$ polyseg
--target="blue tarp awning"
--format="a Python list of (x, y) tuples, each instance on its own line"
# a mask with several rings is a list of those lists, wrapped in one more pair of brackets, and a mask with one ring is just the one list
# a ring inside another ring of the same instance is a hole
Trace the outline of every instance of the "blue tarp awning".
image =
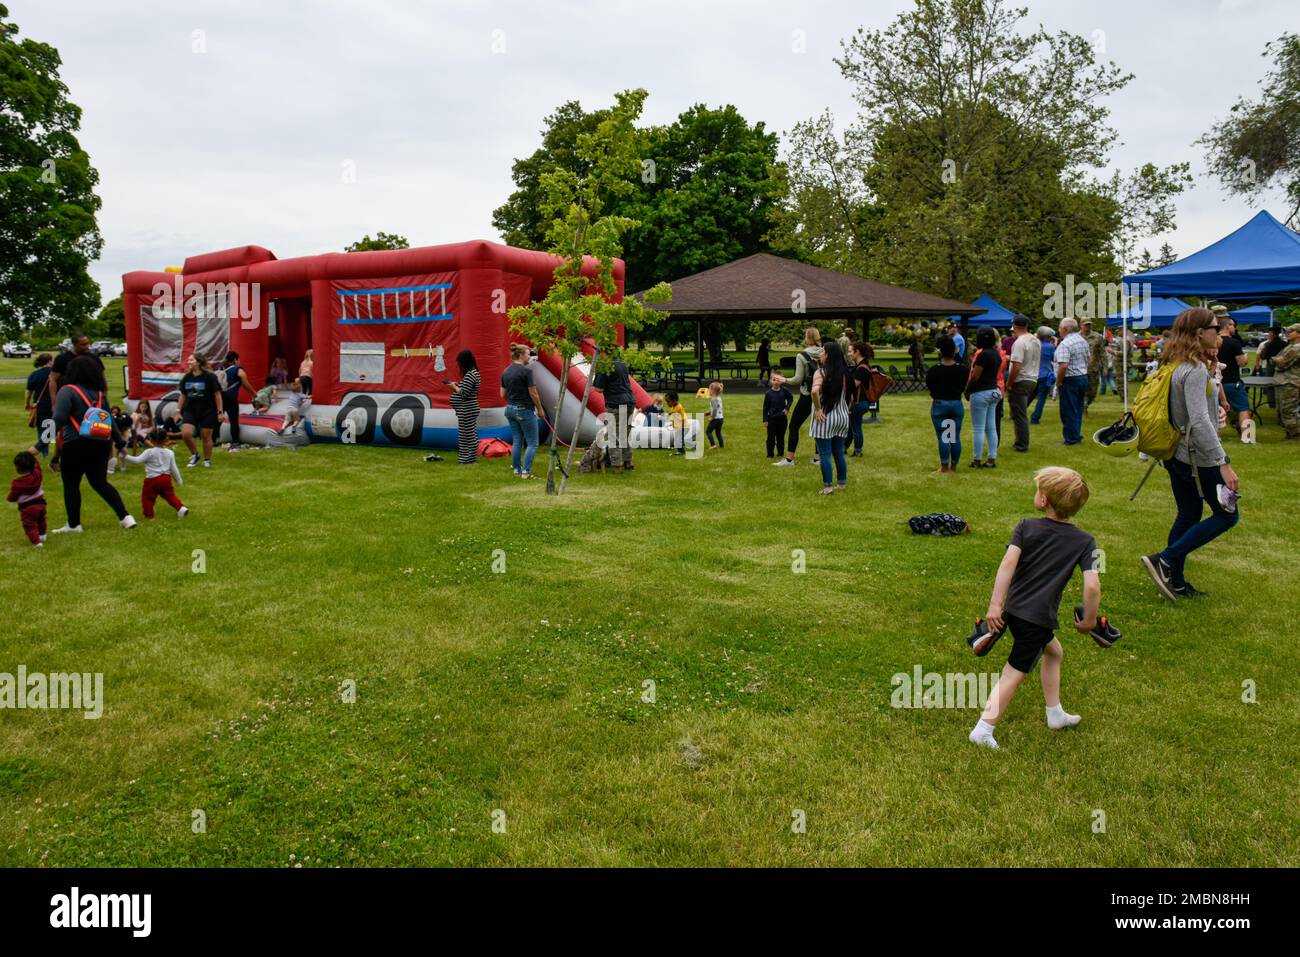
[(1300, 300), (1300, 234), (1288, 228), (1263, 209), (1242, 227), (1215, 243), (1174, 263), (1147, 272), (1125, 277), (1125, 283), (1149, 284), (1153, 296), (1197, 296), (1235, 301), (1283, 302)]
[[(985, 314), (969, 317), (967, 326), (971, 328), (987, 327), (1010, 328), (1013, 320), (1017, 313), (1004, 307), (985, 292), (972, 302), (972, 306), (986, 310)], [(947, 318), (949, 322), (960, 326), (963, 318), (955, 315)]]
[(1239, 324), (1261, 325), (1271, 325), (1273, 309), (1264, 305), (1255, 305), (1249, 307), (1230, 311), (1229, 315)]
[[(1181, 299), (1153, 297), (1150, 303), (1149, 315), (1145, 316), (1141, 313), (1142, 302), (1135, 303), (1130, 309), (1128, 317), (1128, 325), (1140, 333), (1144, 327), (1161, 329), (1171, 327), (1178, 314), (1191, 307)], [(1106, 323), (1107, 327), (1120, 327), (1123, 321), (1121, 312), (1107, 318)], [(1143, 324), (1144, 319), (1149, 319), (1149, 323)]]

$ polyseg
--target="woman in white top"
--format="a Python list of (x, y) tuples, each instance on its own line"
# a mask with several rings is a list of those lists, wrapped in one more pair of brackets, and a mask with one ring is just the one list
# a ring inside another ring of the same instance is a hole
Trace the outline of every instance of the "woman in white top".
[[(838, 343), (830, 342), (823, 347), (819, 368), (814, 375), (811, 388), (813, 410), (813, 421), (810, 427), (810, 435), (815, 441), (823, 479), (823, 488), (819, 494), (830, 494), (837, 490), (842, 491), (846, 488), (847, 478), (846, 441), (849, 434), (848, 383), (848, 370)], [(832, 487), (832, 458), (838, 485)]]
[[(775, 466), (793, 466), (800, 430), (812, 412), (812, 381), (818, 368), (822, 351), (820, 333), (816, 327), (808, 327), (805, 331), (804, 349), (796, 356), (794, 376), (784, 379), (784, 384), (798, 387), (798, 397), (790, 413), (789, 427), (785, 457), (775, 462)], [(814, 464), (818, 461), (815, 457)]]

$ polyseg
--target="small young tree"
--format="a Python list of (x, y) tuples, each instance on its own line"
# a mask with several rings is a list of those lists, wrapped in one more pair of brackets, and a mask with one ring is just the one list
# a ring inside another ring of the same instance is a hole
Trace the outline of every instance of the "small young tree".
[[(634, 370), (665, 363), (641, 351), (624, 349), (618, 342), (620, 326), (632, 336), (647, 323), (646, 308), (634, 297), (615, 302), (618, 292), (613, 275), (614, 260), (622, 253), (622, 236), (638, 223), (629, 218), (602, 214), (604, 196), (626, 196), (637, 188), (636, 181), (643, 168), (638, 148), (640, 137), (634, 125), (640, 115), (647, 92), (638, 89), (617, 94), (615, 105), (593, 131), (579, 135), (577, 149), (586, 169), (581, 175), (570, 169), (558, 169), (541, 175), (544, 214), (551, 224), (547, 232), (548, 250), (561, 260), (554, 272), (555, 280), (543, 300), (509, 310), (510, 328), (533, 345), (539, 354), (554, 353), (561, 358), (560, 388), (552, 415), (546, 490), (550, 495), (564, 492), (582, 417), (596, 372), (608, 372), (619, 358)], [(566, 396), (568, 374), (573, 361), (590, 349), (589, 374), (563, 468), (558, 463), (557, 431)], [(646, 292), (645, 302), (668, 302), (672, 293), (665, 282)], [(563, 476), (557, 488), (555, 473), (558, 469)]]

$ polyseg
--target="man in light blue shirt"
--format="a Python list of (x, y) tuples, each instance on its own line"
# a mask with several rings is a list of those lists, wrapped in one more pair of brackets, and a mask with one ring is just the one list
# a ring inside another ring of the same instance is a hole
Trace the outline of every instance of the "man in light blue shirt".
[(957, 352), (957, 356), (959, 360), (964, 359), (966, 343), (965, 339), (961, 334), (957, 325), (953, 324), (950, 328), (949, 332), (954, 341)]
[(1062, 338), (1055, 351), (1053, 359), (1056, 364), (1060, 413), (1063, 433), (1063, 445), (1069, 446), (1079, 444), (1082, 440), (1082, 423), (1088, 387), (1088, 367), (1092, 350), (1087, 340), (1080, 334), (1078, 320), (1066, 318), (1060, 321), (1059, 332)]

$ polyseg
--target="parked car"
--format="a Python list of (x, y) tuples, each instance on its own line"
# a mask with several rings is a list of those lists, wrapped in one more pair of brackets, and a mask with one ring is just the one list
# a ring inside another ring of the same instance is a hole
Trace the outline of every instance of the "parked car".
[(1244, 333), (1242, 337), (1244, 342), (1249, 346), (1258, 346), (1263, 344), (1268, 338), (1268, 332), (1263, 332), (1253, 331)]
[(101, 357), (112, 355), (114, 344), (111, 340), (97, 340), (91, 344), (89, 350), (91, 354)]
[(18, 341), (8, 342), (3, 345), (3, 353), (6, 358), (30, 358), (32, 355), (32, 348), (29, 343)]
[(127, 344), (124, 342), (113, 345), (112, 355), (118, 357), (126, 357), (128, 353)]
[(58, 352), (71, 352), (73, 348), (71, 338), (66, 338), (59, 343), (58, 348)]

